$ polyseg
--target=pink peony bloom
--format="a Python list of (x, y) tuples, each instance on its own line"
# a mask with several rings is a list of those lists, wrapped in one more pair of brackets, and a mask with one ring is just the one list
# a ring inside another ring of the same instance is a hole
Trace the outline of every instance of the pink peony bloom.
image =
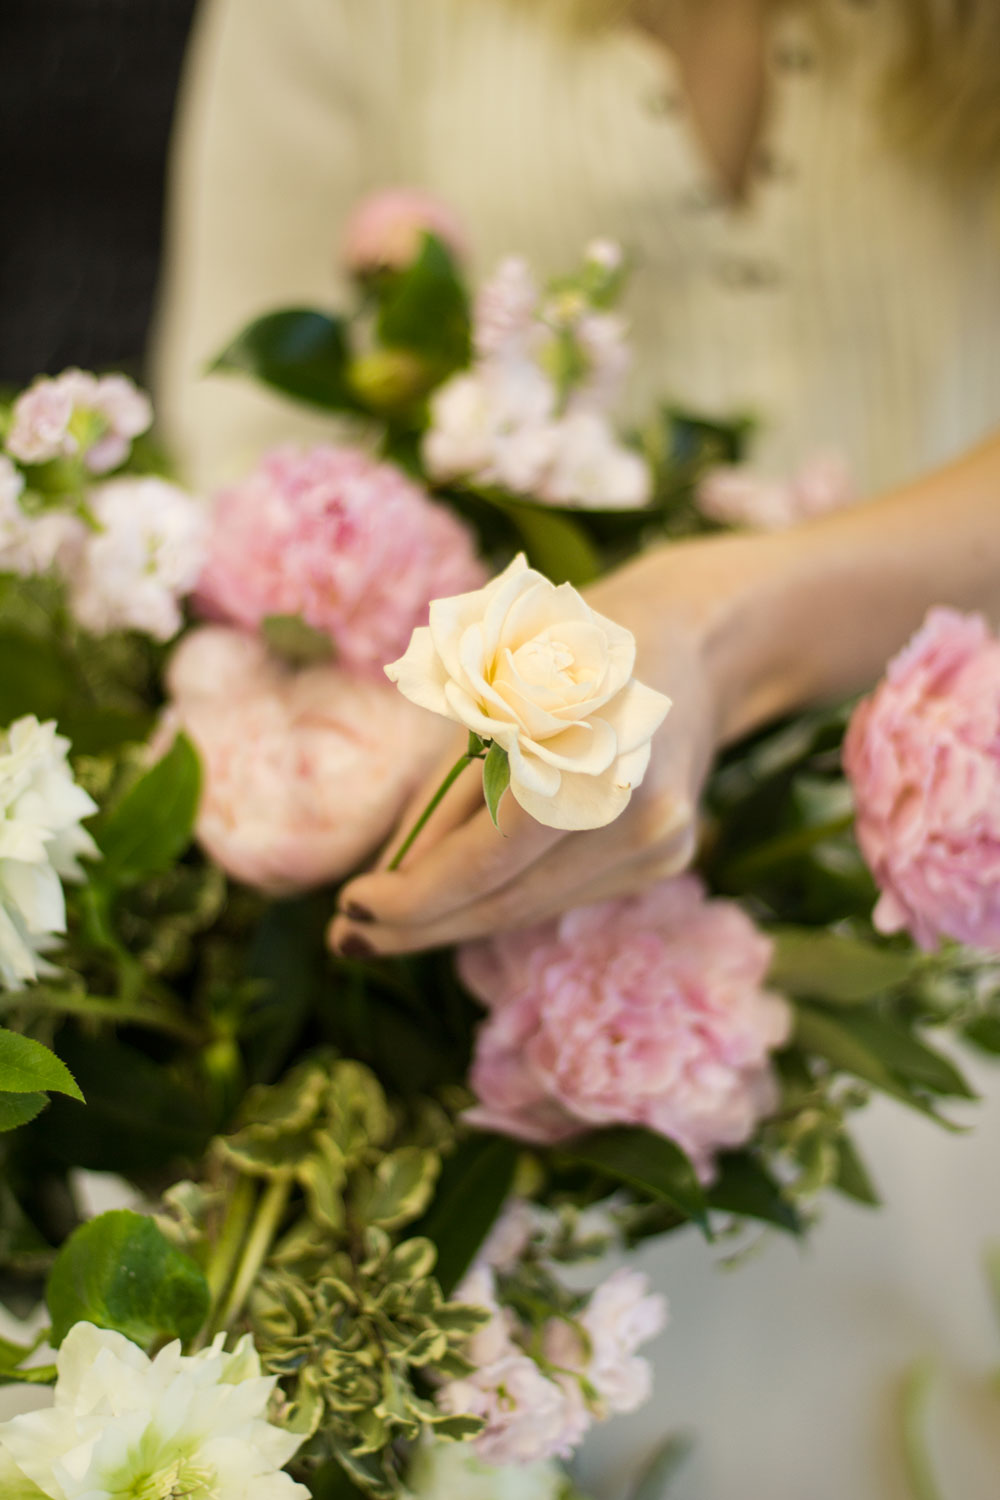
[(176, 634), (184, 621), (179, 603), (194, 589), (204, 563), (207, 527), (204, 504), (186, 492), (160, 478), (123, 476), (111, 480), (89, 492), (88, 505), (97, 529), (79, 527), (71, 553), (62, 559), (73, 615), (87, 629), (99, 635), (122, 629), (136, 629), (164, 642)]
[(362, 275), (383, 269), (403, 270), (417, 258), (425, 231), (435, 234), (459, 261), (467, 255), (466, 238), (459, 220), (448, 205), (430, 193), (416, 188), (396, 187), (373, 193), (360, 203), (350, 217), (345, 232), (342, 256), (345, 266), (354, 274)]
[(152, 408), (148, 396), (123, 375), (98, 376), (72, 367), (55, 378), (41, 377), (15, 400), (12, 412), (12, 424), (6, 440), (7, 451), (23, 463), (36, 464), (75, 454), (80, 450), (81, 430), (74, 420), (79, 414), (97, 419), (96, 435), (90, 440), (84, 454), (86, 465), (95, 474), (105, 473), (123, 463), (128, 456), (132, 439), (148, 429), (152, 420)]
[(382, 666), (402, 655), (416, 626), (427, 623), (429, 601), (477, 588), (486, 576), (475, 557), (470, 536), (460, 522), (397, 469), (353, 448), (321, 445), (305, 451), (284, 447), (265, 456), (250, 477), (220, 493), (214, 506), (207, 561), (197, 592), (203, 613), (255, 631), (271, 615), (296, 615), (331, 637), (341, 663), (381, 678)]
[(939, 608), (932, 610), (912, 641), (891, 661), (881, 685), (855, 709), (844, 744), (844, 765), (854, 789), (857, 839), (882, 893), (873, 915), (876, 927), (886, 933), (907, 930), (922, 948), (931, 950), (943, 936), (988, 950), (1000, 950), (1000, 642), (982, 617)]
[(546, 1358), (555, 1366), (582, 1374), (599, 1399), (596, 1414), (601, 1421), (611, 1414), (634, 1412), (649, 1399), (652, 1388), (652, 1371), (648, 1360), (638, 1357), (635, 1350), (661, 1332), (667, 1321), (667, 1302), (662, 1296), (650, 1293), (648, 1279), (640, 1273), (623, 1268), (616, 1271), (595, 1290), (577, 1321), (578, 1329), (566, 1319), (551, 1320), (546, 1327), (543, 1340)]
[(744, 465), (721, 466), (709, 472), (700, 483), (697, 494), (698, 506), (706, 516), (723, 524), (762, 530), (782, 530), (802, 521), (853, 505), (858, 499), (847, 464), (842, 455), (831, 451), (818, 451), (807, 459), (790, 481), (763, 478)]
[(513, 1337), (519, 1331), (516, 1317), (497, 1303), (492, 1271), (481, 1266), (470, 1272), (456, 1293), (457, 1299), (488, 1309), (493, 1314), (488, 1325), (471, 1339), (462, 1352), (475, 1368), (469, 1375), (447, 1382), (437, 1393), (437, 1404), (448, 1413), (482, 1416), (487, 1424), (473, 1441), (478, 1458), (489, 1464), (525, 1464), (552, 1457), (569, 1458), (592, 1422), (578, 1382), (573, 1376), (551, 1380)]
[(385, 682), (372, 682), (327, 665), (292, 671), (280, 664), (257, 637), (211, 625), (187, 634), (174, 654), (166, 677), (172, 702), (161, 740), (180, 727), (189, 733), (203, 760), (204, 785), (196, 832), (204, 848), (234, 878), (274, 894), (284, 894), (333, 880), (353, 870), (389, 833), (404, 804), (441, 749), (445, 722), (414, 707)]
[(470, 1081), (480, 1103), (468, 1116), (475, 1123), (534, 1142), (555, 1142), (592, 1127), (617, 1123), (642, 1124), (671, 1138), (687, 1152), (704, 1180), (711, 1180), (714, 1152), (743, 1143), (777, 1100), (768, 1054), (788, 1038), (791, 1017), (786, 1002), (764, 989), (772, 946), (733, 901), (709, 900), (697, 878), (684, 876), (655, 885), (638, 896), (578, 909), (540, 927), (466, 945), (459, 953), (459, 975), (491, 1013), (479, 1033)]

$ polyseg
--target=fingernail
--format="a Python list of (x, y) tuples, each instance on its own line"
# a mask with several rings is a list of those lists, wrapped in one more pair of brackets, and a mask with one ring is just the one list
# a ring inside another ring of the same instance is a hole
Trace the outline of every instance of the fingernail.
[(353, 900), (349, 900), (343, 909), (345, 915), (352, 920), (361, 923), (371, 923), (375, 921), (375, 916), (367, 907)]
[(350, 932), (338, 944), (338, 951), (343, 957), (362, 959), (374, 956), (375, 948), (360, 933)]

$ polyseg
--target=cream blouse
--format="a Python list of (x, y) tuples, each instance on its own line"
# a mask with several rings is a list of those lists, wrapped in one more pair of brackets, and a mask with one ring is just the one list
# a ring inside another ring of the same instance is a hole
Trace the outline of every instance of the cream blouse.
[(324, 429), (287, 405), (223, 377), (204, 378), (204, 364), (247, 318), (280, 304), (337, 301), (337, 249), (346, 216), (361, 194), (389, 184), (419, 184), (447, 198), (468, 227), (479, 273), (509, 252), (525, 252), (542, 274), (571, 267), (588, 238), (605, 234), (623, 241), (636, 265), (630, 296), (635, 351), (629, 414), (639, 420), (666, 397), (718, 416), (751, 412), (760, 419), (757, 464), (777, 477), (819, 446), (842, 449), (864, 489), (888, 485), (951, 457), (1000, 424), (1000, 240), (987, 193), (928, 175), (890, 149), (873, 100), (893, 38), (893, 0), (830, 0), (779, 16), (770, 39), (766, 115), (745, 202), (735, 206), (721, 190), (685, 104), (682, 83), (666, 50), (634, 27), (567, 40), (545, 24), (537, 8), (488, 0), (207, 0), (192, 50), (177, 134), (170, 252), (160, 337), (160, 401), (169, 432), (198, 483), (241, 469), (266, 442)]

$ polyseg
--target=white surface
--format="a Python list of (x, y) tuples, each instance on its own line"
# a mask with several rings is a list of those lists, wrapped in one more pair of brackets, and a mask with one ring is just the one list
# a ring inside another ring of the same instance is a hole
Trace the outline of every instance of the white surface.
[(902, 1482), (893, 1418), (902, 1374), (913, 1360), (930, 1355), (939, 1367), (929, 1419), (946, 1500), (995, 1500), (1000, 1490), (1000, 1394), (986, 1394), (986, 1376), (1000, 1364), (1000, 1334), (987, 1291), (981, 1256), (988, 1242), (1000, 1242), (1000, 1069), (986, 1064), (965, 1069), (984, 1093), (975, 1133), (957, 1138), (889, 1100), (874, 1103), (857, 1134), (886, 1205), (872, 1212), (831, 1197), (822, 1221), (802, 1248), (784, 1237), (770, 1237), (753, 1259), (731, 1270), (718, 1267), (704, 1243), (692, 1232), (648, 1247), (638, 1261), (671, 1300), (671, 1324), (655, 1346), (657, 1380), (652, 1403), (634, 1416), (617, 1419), (595, 1433), (578, 1462), (581, 1483), (602, 1500), (618, 1500), (643, 1457), (671, 1430), (690, 1429), (697, 1447), (669, 1493), (674, 1500), (914, 1500)]

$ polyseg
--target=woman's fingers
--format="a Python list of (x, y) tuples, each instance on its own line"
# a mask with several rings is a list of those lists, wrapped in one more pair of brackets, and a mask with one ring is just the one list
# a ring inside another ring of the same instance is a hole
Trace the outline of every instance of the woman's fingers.
[[(413, 854), (399, 871), (377, 870), (352, 881), (341, 893), (342, 912), (365, 912), (369, 922), (390, 926), (423, 927), (485, 897), (517, 878), (566, 835), (535, 822), (508, 796), (504, 798), (499, 812), (500, 828), (496, 828), (482, 802), (481, 784), (475, 789), (480, 808), (470, 818), (442, 836), (418, 857), (415, 844)], [(333, 947), (345, 935), (348, 925), (340, 918), (336, 919), (329, 935)]]
[(599, 854), (608, 852), (608, 841), (595, 834), (580, 834), (564, 838), (525, 872), (482, 897), (420, 923), (380, 920), (362, 927), (340, 918), (331, 929), (332, 946), (360, 958), (367, 952), (382, 955), (417, 951), (480, 938), (504, 929), (531, 926), (571, 908), (630, 893), (679, 872), (690, 862), (695, 846), (695, 828), (688, 822), (660, 847), (626, 860), (610, 861)]

